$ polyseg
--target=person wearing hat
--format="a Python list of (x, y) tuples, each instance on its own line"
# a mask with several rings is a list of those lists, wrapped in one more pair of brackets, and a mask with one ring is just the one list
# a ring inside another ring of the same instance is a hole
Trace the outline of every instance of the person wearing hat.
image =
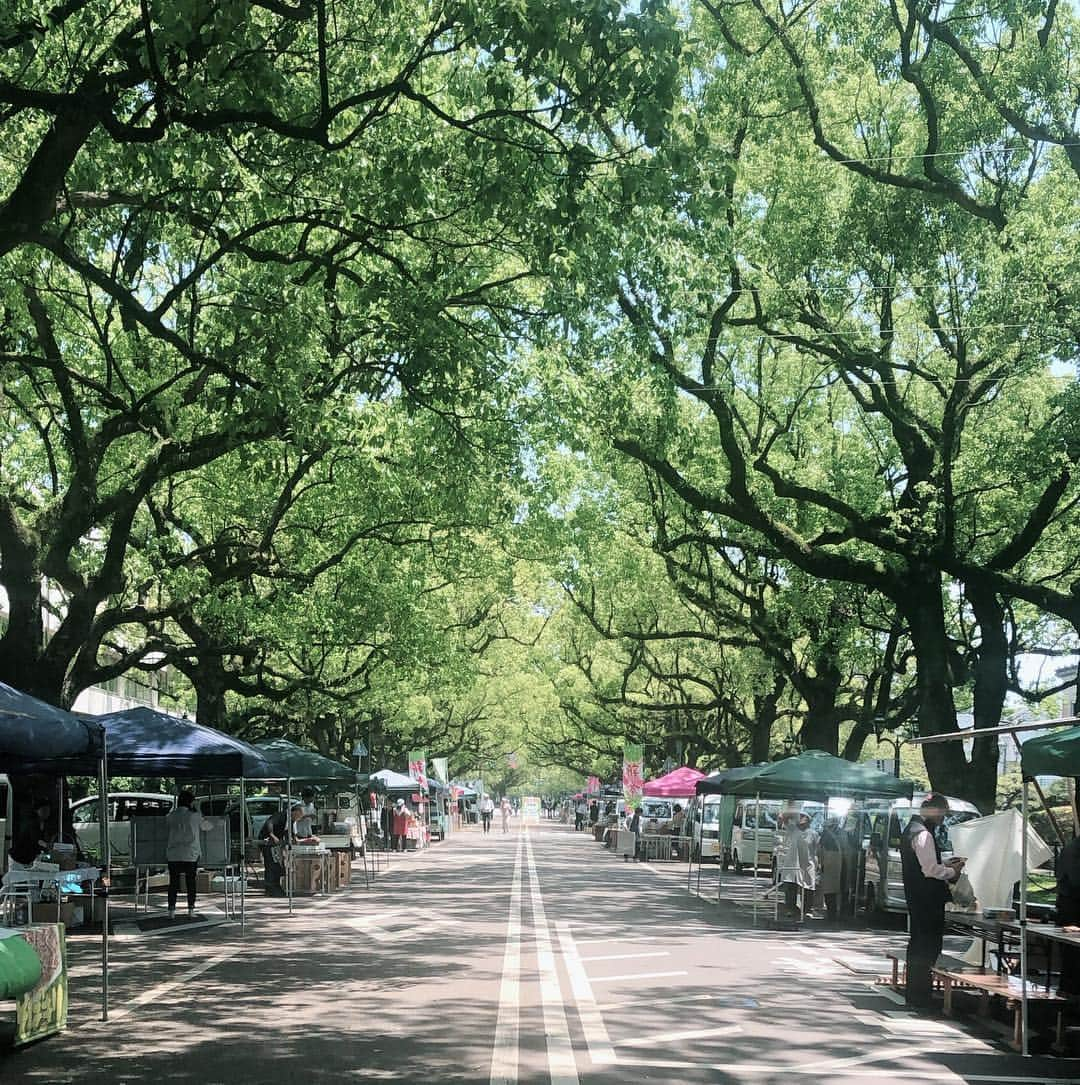
[(392, 828), (393, 850), (398, 851), (406, 851), (406, 839), (408, 824), (408, 813), (404, 799), (399, 797), (395, 802), (392, 814)]
[(304, 815), (304, 803), (296, 799), (288, 812), (284, 809), (265, 821), (259, 833), (264, 861), (264, 887), (267, 895), (280, 897), (286, 895), (280, 879), (284, 873), (283, 848), (287, 847), (294, 833), (294, 826)]
[(945, 796), (933, 792), (925, 798), (918, 813), (912, 816), (900, 839), (900, 852), (905, 894), (909, 917), (909, 935), (905, 999), (909, 1008), (924, 1009), (931, 1005), (932, 969), (942, 950), (945, 906), (950, 897), (948, 885), (956, 880), (965, 863), (959, 857), (942, 864), (940, 847), (933, 831), (943, 823), (949, 808)]

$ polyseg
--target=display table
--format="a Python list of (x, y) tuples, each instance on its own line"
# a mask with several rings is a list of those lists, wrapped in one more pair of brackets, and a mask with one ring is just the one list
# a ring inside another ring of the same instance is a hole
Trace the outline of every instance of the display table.
[[(92, 887), (102, 873), (99, 867), (79, 867), (66, 870), (44, 870), (33, 868), (19, 868), (10, 870), (3, 876), (2, 885), (9, 894), (25, 888), (30, 907), (26, 920), (38, 923), (61, 923), (71, 926), (82, 925), (76, 922), (76, 902), (64, 902), (62, 898), (69, 893), (85, 903), (90, 914), (85, 914), (82, 921), (93, 921), (93, 898)], [(51, 886), (56, 892), (56, 901), (41, 900), (41, 890)], [(80, 887), (80, 892), (64, 889), (64, 885)], [(92, 888), (90, 893), (81, 890), (87, 883)]]

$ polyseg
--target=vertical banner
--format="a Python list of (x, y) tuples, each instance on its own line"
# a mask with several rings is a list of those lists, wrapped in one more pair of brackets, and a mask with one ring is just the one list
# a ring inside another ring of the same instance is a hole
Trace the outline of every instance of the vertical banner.
[(433, 773), (438, 780), (444, 783), (448, 783), (448, 758), (432, 758), (431, 763)]
[(587, 782), (586, 793), (589, 795), (598, 795), (600, 792), (600, 782), (598, 777), (594, 775), (589, 775)]
[(642, 798), (644, 781), (643, 776), (643, 749), (641, 745), (624, 744), (623, 781), (623, 794), (626, 805), (635, 808), (639, 806)]
[(428, 787), (428, 781), (426, 767), (426, 754), (424, 750), (415, 750), (408, 753), (408, 775), (417, 781), (418, 787), (425, 799)]

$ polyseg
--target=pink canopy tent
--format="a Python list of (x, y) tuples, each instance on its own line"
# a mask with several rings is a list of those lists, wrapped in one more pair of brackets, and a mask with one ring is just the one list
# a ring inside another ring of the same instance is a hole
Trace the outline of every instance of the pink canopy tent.
[(692, 797), (695, 793), (695, 786), (697, 781), (704, 778), (705, 774), (696, 769), (684, 766), (676, 769), (663, 776), (645, 783), (643, 789), (644, 796), (669, 798)]

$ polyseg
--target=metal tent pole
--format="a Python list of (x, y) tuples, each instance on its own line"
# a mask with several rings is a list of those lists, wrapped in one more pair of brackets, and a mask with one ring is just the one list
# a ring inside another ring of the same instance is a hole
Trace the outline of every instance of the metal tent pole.
[(756, 928), (757, 922), (758, 900), (758, 840), (760, 832), (761, 819), (760, 812), (760, 791), (755, 795), (755, 820), (753, 857), (754, 881), (752, 890), (753, 904), (753, 924)]
[(1028, 980), (1027, 957), (1027, 891), (1028, 869), (1028, 779), (1023, 780), (1022, 799), (1022, 825), (1020, 899), (1020, 926), (1021, 930), (1020, 951), (1021, 985), (1021, 1054), (1026, 1057), (1029, 1053), (1028, 1048)]
[[(102, 1021), (108, 1021), (109, 985), (108, 973), (109, 963), (109, 896), (111, 880), (111, 851), (108, 833), (107, 813), (108, 797), (107, 736), (102, 729), (102, 754), (99, 764), (99, 811), (101, 818), (103, 875), (102, 882), (103, 887), (101, 967), (102, 971), (101, 1016)], [(92, 909), (94, 898), (91, 894), (91, 905)]]
[(240, 909), (241, 935), (244, 936), (246, 925), (246, 896), (245, 892), (247, 879), (246, 872), (246, 780), (241, 776), (240, 783), (240, 844), (239, 867), (241, 884), (240, 889)]
[(287, 792), (286, 823), (282, 855), (285, 860), (285, 871), (288, 900), (288, 915), (293, 915), (293, 874), (292, 831), (293, 827), (292, 816), (291, 777), (286, 778)]

